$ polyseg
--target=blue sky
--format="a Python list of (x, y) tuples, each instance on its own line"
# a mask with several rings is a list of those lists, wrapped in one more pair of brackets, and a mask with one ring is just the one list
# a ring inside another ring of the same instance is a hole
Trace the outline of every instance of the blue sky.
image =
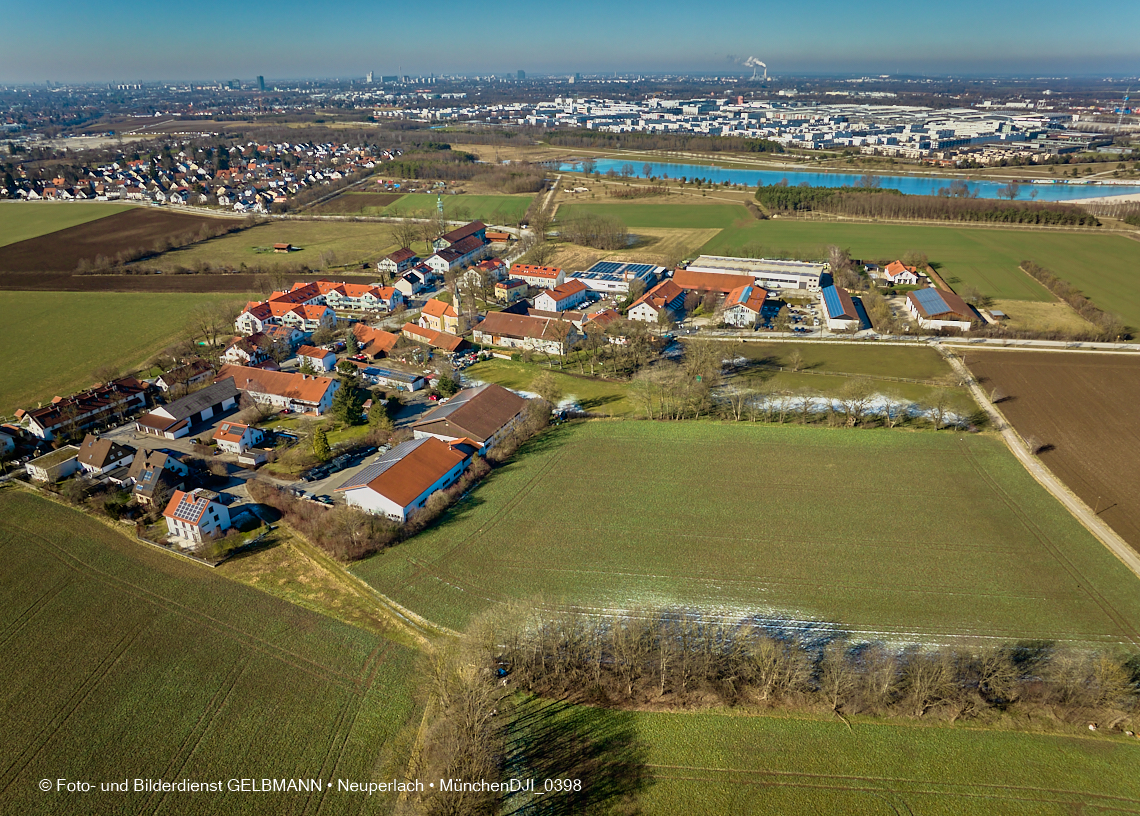
[(875, 3), (829, 0), (801, 3), (731, 0), (709, 3), (662, 0), (655, 2), (526, 2), (507, 0), (487, 5), (441, 0), (426, 5), (380, 2), (301, 3), (293, 0), (241, 5), (213, 0), (191, 3), (140, 3), (121, 0), (46, 0), (10, 3), (4, 17), (6, 33), (0, 55), (0, 82), (249, 78), (260, 74), (272, 79), (390, 74), (544, 72), (649, 71), (728, 71), (732, 65), (726, 55), (755, 56), (767, 62), (771, 73), (937, 73), (1140, 74), (1140, 2), (1115, 0), (1091, 7), (1053, 0), (1029, 3), (1006, 0), (966, 0), (938, 5), (886, 0)]

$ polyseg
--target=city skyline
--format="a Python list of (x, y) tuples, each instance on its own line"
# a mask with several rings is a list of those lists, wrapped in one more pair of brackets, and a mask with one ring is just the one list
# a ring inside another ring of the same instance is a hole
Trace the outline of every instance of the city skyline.
[[(539, 8), (511, 0), (491, 14), (473, 13), (468, 5), (442, 0), (433, 7), (432, 20), (464, 19), (461, 27), (404, 24), (391, 9), (353, 2), (338, 7), (337, 16), (308, 21), (309, 7), (293, 1), (277, 5), (271, 15), (255, 7), (234, 7), (212, 0), (196, 6), (193, 20), (179, 7), (140, 8), (118, 0), (89, 5), (72, 0), (50, 0), (8, 12), (11, 32), (36, 32), (52, 19), (52, 36), (69, 43), (68, 48), (46, 48), (39, 36), (13, 37), (0, 61), (0, 83), (206, 80), (264, 75), (268, 81), (402, 74), (513, 74), (521, 68), (528, 76), (625, 72), (751, 74), (743, 64), (750, 55), (767, 63), (770, 74), (1128, 75), (1140, 72), (1140, 62), (1130, 33), (1140, 27), (1140, 5), (1110, 2), (1095, 14), (1073, 16), (1071, 5), (1045, 0), (1026, 14), (1023, 5), (966, 0), (940, 15), (921, 14), (899, 0), (876, 4), (872, 13), (838, 0), (820, 0), (807, 15), (796, 7), (731, 0), (713, 12), (671, 0), (656, 4), (604, 5), (594, 0)], [(466, 47), (438, 48), (432, 45), (458, 29)]]

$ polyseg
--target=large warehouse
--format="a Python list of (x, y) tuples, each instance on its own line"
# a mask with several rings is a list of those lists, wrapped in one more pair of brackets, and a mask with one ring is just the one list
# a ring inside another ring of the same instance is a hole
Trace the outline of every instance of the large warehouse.
[(767, 289), (818, 291), (821, 277), (828, 270), (828, 264), (774, 259), (761, 259), (706, 255), (702, 255), (688, 265), (688, 272), (723, 274), (752, 277), (756, 283)]

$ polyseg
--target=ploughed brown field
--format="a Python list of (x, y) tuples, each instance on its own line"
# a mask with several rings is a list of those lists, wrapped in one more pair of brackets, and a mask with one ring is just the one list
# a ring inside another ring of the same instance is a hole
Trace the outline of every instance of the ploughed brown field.
[(157, 240), (197, 232), (204, 225), (232, 222), (180, 212), (138, 208), (133, 209), (45, 235), (0, 247), (0, 272), (73, 272), (81, 259), (93, 261), (99, 254), (112, 259), (119, 252), (139, 248), (150, 249)]
[[(83, 275), (62, 273), (35, 274), (26, 272), (18, 273), (0, 272), (0, 290), (21, 291), (54, 291), (172, 293), (255, 293), (262, 290), (263, 276), (248, 273), (204, 274), (136, 274)], [(289, 280), (307, 281), (325, 278), (352, 283), (365, 284), (373, 282), (377, 276), (346, 275), (336, 272), (328, 272), (317, 275), (290, 275)]]
[(383, 209), (403, 197), (403, 193), (390, 194), (386, 193), (346, 193), (321, 204), (313, 210), (325, 214), (358, 214), (363, 212), (365, 208)]
[(970, 351), (967, 363), (989, 393), (996, 387), (1003, 398), (997, 404), (1023, 438), (1033, 437), (1045, 448), (1039, 458), (1136, 550), (1140, 552), (1140, 359), (1122, 355), (1067, 352), (1038, 352)]

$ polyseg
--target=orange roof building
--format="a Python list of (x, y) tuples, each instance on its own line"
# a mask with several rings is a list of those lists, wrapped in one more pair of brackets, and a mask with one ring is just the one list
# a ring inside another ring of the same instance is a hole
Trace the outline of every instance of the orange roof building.
[(423, 509), (432, 495), (453, 485), (465, 470), (475, 449), (474, 445), (465, 440), (448, 443), (434, 437), (429, 436), (405, 442), (391, 449), (376, 462), (352, 476), (335, 489), (344, 493), (346, 504), (403, 523), (416, 512)]
[(216, 382), (232, 377), (238, 390), (246, 394), (256, 402), (302, 413), (324, 414), (331, 405), (333, 397), (339, 385), (338, 381), (328, 377), (262, 369), (235, 365), (224, 365), (216, 378)]

